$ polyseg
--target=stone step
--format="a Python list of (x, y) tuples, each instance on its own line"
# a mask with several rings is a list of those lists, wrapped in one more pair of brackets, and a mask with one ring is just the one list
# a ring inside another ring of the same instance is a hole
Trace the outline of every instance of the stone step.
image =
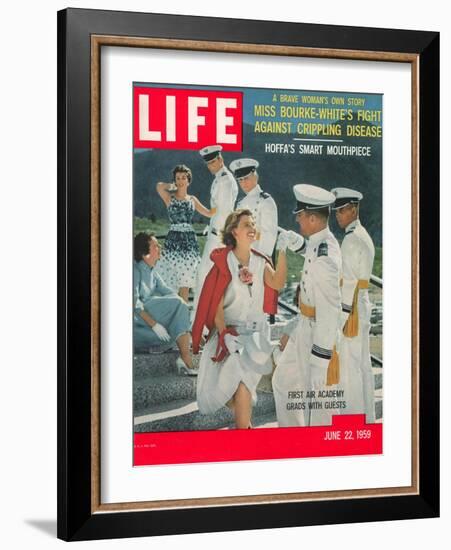
[(151, 375), (156, 376), (161, 376), (169, 374), (173, 374), (176, 372), (175, 361), (180, 356), (178, 350), (172, 350), (172, 349), (163, 353), (141, 354), (135, 354), (133, 364), (134, 380)]
[(383, 400), (382, 389), (377, 389), (375, 392), (375, 414), (376, 420), (381, 421), (383, 418)]
[[(233, 426), (233, 414), (227, 407), (223, 407), (214, 413), (208, 415), (204, 415), (199, 412), (195, 399), (192, 400), (178, 400), (171, 404), (171, 408), (164, 410), (161, 404), (159, 406), (136, 409), (134, 425), (135, 432), (145, 432), (207, 430), (217, 429)], [(258, 392), (258, 396), (257, 403), (253, 410), (253, 418), (252, 423), (257, 422), (258, 417), (272, 415), (275, 419), (275, 407), (273, 395), (270, 393)]]
[(133, 390), (133, 396), (134, 410), (139, 411), (148, 407), (164, 403), (168, 403), (185, 399), (195, 399), (196, 393), (196, 377), (184, 376), (180, 376), (176, 374), (168, 374), (157, 376), (149, 375), (138, 379), (134, 379)]
[[(180, 356), (178, 349), (173, 349), (161, 354), (135, 354), (133, 368), (134, 376), (134, 380), (138, 380), (146, 378), (150, 376), (157, 376), (171, 375), (177, 374), (176, 361)], [(197, 369), (199, 365), (200, 355), (196, 355), (192, 357), (193, 367)]]
[[(252, 424), (253, 428), (257, 429), (260, 428), (277, 428), (278, 426), (277, 419), (275, 411), (273, 413), (257, 416), (253, 414)], [(234, 423), (222, 429), (234, 429)]]
[(383, 368), (381, 367), (373, 367), (374, 380), (375, 390), (379, 390), (382, 389), (383, 385)]
[(172, 417), (179, 416), (199, 410), (195, 399), (181, 399), (168, 403), (160, 403), (156, 405), (147, 406), (140, 409), (135, 409), (134, 422), (135, 427), (145, 423), (154, 422)]

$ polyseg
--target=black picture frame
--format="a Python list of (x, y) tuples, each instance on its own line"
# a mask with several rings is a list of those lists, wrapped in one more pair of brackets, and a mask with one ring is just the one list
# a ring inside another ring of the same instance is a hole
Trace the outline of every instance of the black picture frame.
[[(418, 31), (350, 27), (78, 9), (69, 9), (58, 12), (58, 468), (58, 537), (65, 540), (80, 540), (286, 527), (293, 526), (437, 517), (439, 513), (439, 152), (439, 33)], [(93, 331), (98, 319), (93, 320), (92, 295), (93, 248), (92, 243), (92, 95), (92, 39), (93, 35), (262, 45), (319, 49), (332, 58), (349, 57), (358, 59), (363, 52), (373, 52), (375, 61), (393, 52), (410, 55), (416, 67), (418, 114), (413, 138), (416, 151), (411, 162), (418, 175), (418, 306), (417, 328), (419, 344), (418, 422), (418, 494), (294, 502), (210, 507), (130, 511), (126, 509), (100, 514), (94, 505), (93, 486), (93, 448), (97, 443), (92, 434), (92, 377)]]

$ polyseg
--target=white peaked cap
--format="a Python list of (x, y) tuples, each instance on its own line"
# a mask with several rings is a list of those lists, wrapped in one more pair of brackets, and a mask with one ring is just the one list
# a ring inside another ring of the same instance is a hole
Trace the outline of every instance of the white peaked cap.
[(296, 207), (293, 213), (297, 213), (304, 210), (315, 210), (331, 206), (335, 200), (335, 196), (330, 192), (320, 187), (308, 184), (298, 184), (293, 187), (293, 191), (297, 202)]
[(347, 188), (342, 187), (338, 187), (331, 190), (335, 197), (335, 203), (332, 208), (335, 210), (345, 206), (349, 204), (358, 204), (362, 200), (363, 196), (359, 191)]
[(230, 165), (230, 169), (234, 175), (237, 179), (242, 178), (247, 176), (253, 172), (255, 172), (259, 164), (257, 160), (249, 158), (245, 158), (243, 159), (239, 159), (232, 161)]
[(207, 162), (213, 159), (217, 156), (219, 155), (223, 148), (221, 145), (212, 145), (202, 148), (199, 152), (203, 159)]

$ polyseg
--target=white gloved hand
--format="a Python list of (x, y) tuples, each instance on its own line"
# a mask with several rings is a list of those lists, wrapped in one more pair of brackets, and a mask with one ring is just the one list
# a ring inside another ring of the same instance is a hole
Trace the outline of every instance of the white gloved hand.
[(291, 230), (287, 231), (286, 232), (288, 242), (287, 246), (291, 251), (296, 252), (302, 248), (304, 244), (304, 237), (297, 233)]
[(224, 337), (224, 342), (230, 354), (241, 351), (243, 349), (243, 345), (239, 339), (240, 338), (231, 334), (226, 334)]
[(327, 377), (327, 367), (325, 368), (314, 365), (310, 365), (310, 375), (311, 385), (313, 389), (318, 389), (326, 385)]
[(288, 247), (289, 242), (288, 241), (288, 231), (281, 229), (279, 229), (279, 235), (276, 244), (276, 250), (282, 251), (285, 252), (287, 247)]
[(202, 233), (204, 236), (208, 234), (209, 229), (209, 225), (206, 225)]
[(158, 323), (154, 323), (156, 324), (151, 329), (155, 332), (159, 339), (165, 342), (169, 342), (171, 338), (165, 327)]

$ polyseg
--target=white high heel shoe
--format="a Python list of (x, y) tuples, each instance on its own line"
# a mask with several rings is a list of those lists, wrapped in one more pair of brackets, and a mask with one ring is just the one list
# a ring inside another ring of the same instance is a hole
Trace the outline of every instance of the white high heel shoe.
[(177, 371), (178, 375), (197, 376), (198, 372), (194, 369), (187, 366), (181, 357), (177, 358), (176, 363)]

